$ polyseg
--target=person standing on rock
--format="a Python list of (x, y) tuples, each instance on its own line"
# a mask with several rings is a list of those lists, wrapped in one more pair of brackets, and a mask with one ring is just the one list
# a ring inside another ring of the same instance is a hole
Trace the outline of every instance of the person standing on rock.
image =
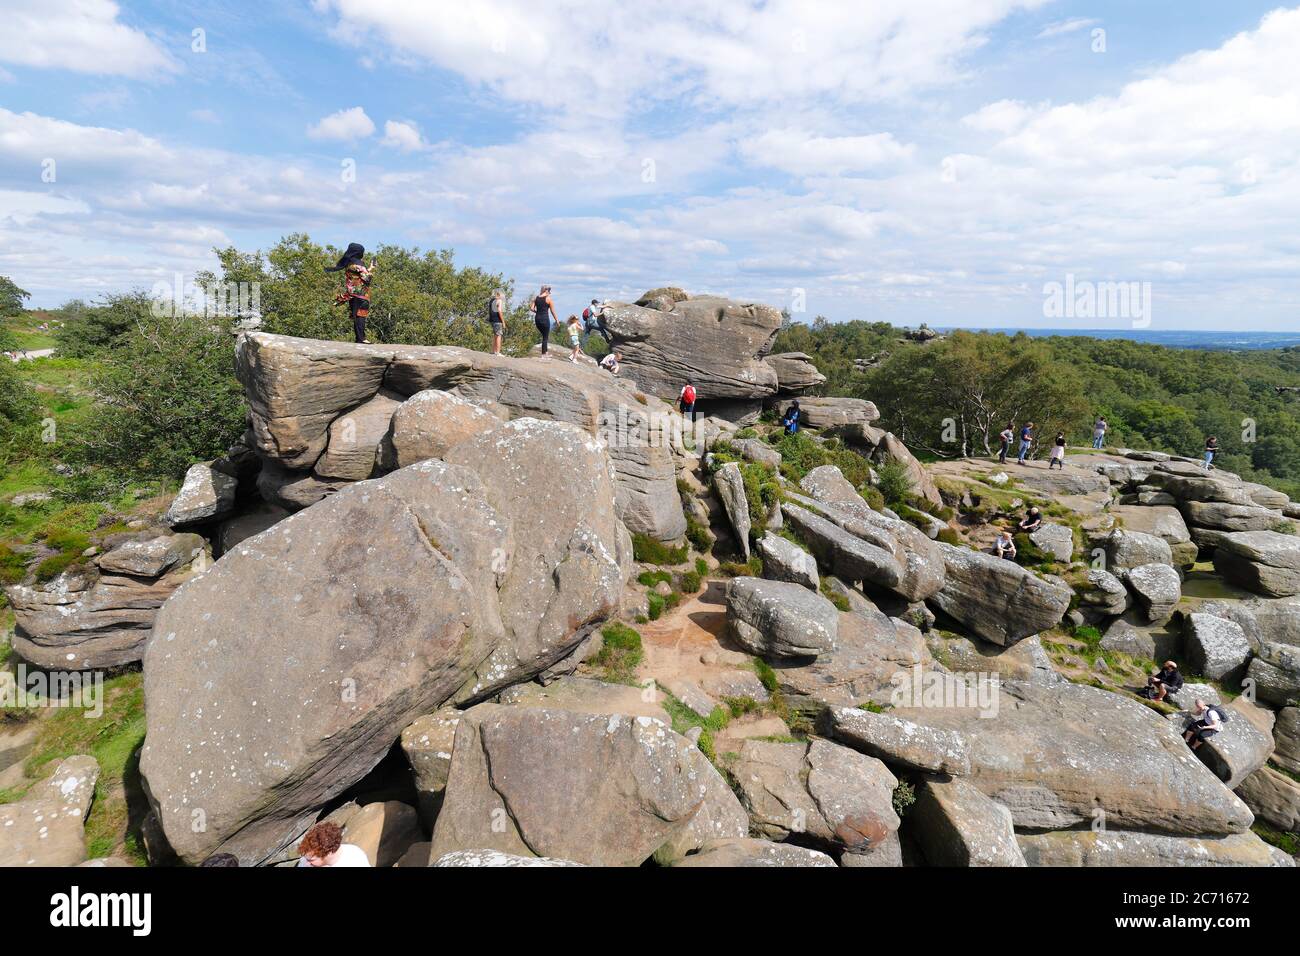
[(794, 434), (798, 432), (801, 413), (800, 405), (796, 398), (787, 409), (781, 421), (786, 434)]
[(1025, 460), (1032, 447), (1035, 424), (1031, 420), (1021, 429), (1018, 456), (1018, 464), (1025, 465)]
[(584, 309), (582, 317), (585, 330), (587, 334), (597, 333), (601, 335), (608, 346), (612, 346), (612, 336), (603, 315), (603, 310), (598, 301), (593, 298), (588, 308)]
[(334, 267), (327, 267), (326, 272), (344, 272), (344, 290), (335, 297), (336, 304), (348, 304), (353, 323), (355, 340), (357, 344), (370, 344), (366, 336), (366, 327), (370, 304), (370, 289), (375, 267), (373, 258), (369, 266), (364, 265), (364, 246), (354, 242), (349, 245)]
[(530, 311), (533, 315), (541, 340), (541, 355), (547, 355), (549, 351), (549, 340), (553, 323), (558, 323), (558, 319), (551, 296), (551, 286), (544, 284), (530, 306)]
[(1108, 430), (1108, 422), (1104, 416), (1100, 416), (1094, 423), (1093, 445), (1094, 449), (1102, 449), (1104, 445), (1106, 433)]
[(578, 316), (575, 314), (569, 316), (566, 324), (570, 342), (571, 350), (569, 360), (575, 363), (579, 362), (579, 356), (581, 348), (581, 335), (582, 325)]
[(1053, 467), (1060, 467), (1063, 471), (1065, 457), (1066, 445), (1066, 439), (1063, 432), (1058, 432), (1053, 445), (1049, 462), (1049, 471)]
[(1211, 436), (1207, 438), (1204, 449), (1203, 469), (1208, 471), (1212, 469), (1212, 461), (1217, 451), (1218, 445), (1216, 436)]
[(502, 342), (506, 327), (504, 311), (504, 291), (500, 289), (495, 289), (488, 303), (487, 318), (490, 325), (493, 338), (492, 355), (501, 355)]
[(1003, 431), (999, 434), (1000, 441), (999, 464), (1005, 464), (1011, 443), (1015, 436), (1013, 423), (1008, 422)]
[(689, 417), (692, 422), (695, 420), (694, 415), (697, 395), (695, 387), (688, 381), (683, 388), (679, 396), (679, 405), (683, 417)]

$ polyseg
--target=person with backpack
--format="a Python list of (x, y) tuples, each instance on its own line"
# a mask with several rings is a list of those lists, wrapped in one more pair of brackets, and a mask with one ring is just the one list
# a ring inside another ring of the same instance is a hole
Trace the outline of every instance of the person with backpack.
[(683, 388), (679, 396), (679, 406), (683, 417), (689, 417), (693, 423), (695, 419), (694, 415), (697, 396), (695, 387), (688, 381)]
[(1000, 443), (1000, 450), (998, 460), (1000, 464), (1005, 464), (1011, 443), (1014, 438), (1014, 434), (1013, 423), (1009, 423), (999, 435)]
[(1166, 699), (1170, 693), (1175, 693), (1183, 687), (1184, 681), (1176, 663), (1172, 661), (1165, 661), (1161, 668), (1152, 674), (1148, 679), (1143, 696), (1151, 700), (1162, 701)]
[(794, 434), (798, 432), (801, 413), (801, 409), (797, 399), (792, 401), (781, 420), (783, 426), (786, 434)]
[(539, 294), (535, 296), (529, 310), (532, 314), (541, 339), (541, 354), (545, 356), (549, 351), (549, 339), (553, 326), (558, 323), (558, 318), (551, 295), (552, 287), (548, 285), (542, 285)]
[(1193, 714), (1194, 720), (1188, 725), (1184, 733), (1184, 738), (1194, 751), (1207, 740), (1221, 731), (1227, 717), (1226, 711), (1219, 705), (1207, 705), (1205, 701), (1197, 698)]
[(504, 291), (496, 288), (489, 299), (487, 310), (487, 319), (491, 328), (493, 343), (491, 354), (500, 355), (506, 324), (504, 312)]
[(612, 346), (612, 336), (605, 321), (602, 308), (597, 300), (593, 299), (588, 307), (582, 312), (582, 320), (585, 331), (588, 336), (594, 332), (601, 335), (608, 346)]
[(1103, 416), (1099, 416), (1094, 424), (1093, 447), (1100, 450), (1104, 447), (1105, 438), (1108, 427), (1107, 419)]
[(1018, 456), (1018, 464), (1024, 465), (1026, 457), (1029, 453), (1033, 442), (1034, 424), (1031, 420), (1021, 429)]
[(1063, 432), (1058, 432), (1051, 453), (1049, 463), (1049, 471), (1054, 467), (1060, 467), (1063, 471), (1065, 457), (1066, 445), (1066, 439)]
[(370, 288), (375, 268), (373, 257), (369, 266), (364, 265), (364, 248), (361, 244), (353, 242), (347, 248), (334, 267), (326, 267), (325, 272), (344, 272), (344, 290), (335, 297), (335, 304), (347, 304), (353, 325), (356, 344), (371, 344), (366, 337), (366, 327), (370, 304)]
[(1208, 471), (1212, 469), (1212, 462), (1218, 447), (1217, 436), (1209, 436), (1206, 441), (1204, 449), (1203, 469)]

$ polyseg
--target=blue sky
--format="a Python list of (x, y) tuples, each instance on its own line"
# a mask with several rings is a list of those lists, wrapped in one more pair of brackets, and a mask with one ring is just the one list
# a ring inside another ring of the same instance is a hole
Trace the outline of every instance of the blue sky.
[(265, 248), (289, 232), (305, 231), (321, 242), (455, 247), (459, 260), (513, 276), (520, 296), (542, 281), (554, 284), (561, 311), (668, 283), (791, 307), (797, 315), (943, 325), (1111, 327), (1128, 321), (1045, 316), (1047, 283), (1150, 282), (1153, 328), (1296, 329), (1300, 309), (1300, 10), (1239, 1), (1053, 2), (1046, 0), (878, 0), (874, 2), (647, 0), (628, 5), (600, 0), (299, 0), (113, 3), (108, 0), (4, 0), (11, 41), (0, 46), (0, 274), (10, 275), (43, 306), (161, 282), (212, 266), (212, 247)]

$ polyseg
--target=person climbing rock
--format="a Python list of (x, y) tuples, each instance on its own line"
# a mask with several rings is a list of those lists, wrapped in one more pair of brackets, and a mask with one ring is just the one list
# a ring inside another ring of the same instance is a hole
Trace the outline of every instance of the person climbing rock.
[(1066, 439), (1063, 432), (1058, 432), (1050, 455), (1049, 466), (1049, 470), (1054, 467), (1060, 467), (1063, 471), (1065, 457), (1066, 445)]
[(360, 344), (370, 344), (366, 336), (366, 327), (370, 304), (370, 288), (374, 273), (375, 265), (373, 258), (369, 266), (364, 265), (364, 248), (361, 244), (353, 242), (347, 248), (334, 267), (326, 267), (326, 272), (344, 272), (344, 290), (335, 297), (335, 304), (347, 304), (353, 323), (355, 341)]
[(683, 417), (689, 417), (693, 423), (695, 419), (694, 416), (695, 406), (697, 395), (695, 387), (688, 381), (683, 388), (679, 396), (679, 406)]
[(491, 328), (493, 342), (491, 354), (500, 356), (504, 333), (506, 328), (506, 322), (504, 312), (505, 298), (503, 289), (496, 289), (489, 300), (487, 311), (487, 319)]
[(582, 316), (584, 328), (587, 335), (594, 333), (600, 334), (604, 339), (607, 345), (612, 345), (612, 336), (603, 315), (603, 310), (598, 301), (594, 298), (590, 304), (583, 312)]
[(551, 295), (551, 286), (544, 284), (530, 306), (530, 311), (534, 317), (535, 324), (538, 330), (541, 342), (541, 355), (547, 355), (549, 351), (549, 341), (553, 323), (558, 321)]

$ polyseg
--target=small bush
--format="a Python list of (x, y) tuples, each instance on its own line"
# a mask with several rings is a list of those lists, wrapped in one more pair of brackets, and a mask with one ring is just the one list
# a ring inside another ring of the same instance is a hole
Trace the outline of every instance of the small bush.
[(650, 593), (647, 600), (648, 616), (650, 621), (658, 620), (662, 615), (666, 606), (666, 600), (661, 594)]
[(960, 534), (950, 527), (945, 527), (939, 530), (936, 540), (954, 546), (960, 546), (964, 543)]
[(916, 794), (914, 786), (908, 781), (902, 780), (894, 790), (892, 797), (892, 804), (895, 812), (901, 819), (916, 800)]
[(692, 547), (698, 552), (708, 553), (715, 543), (715, 538), (706, 526), (688, 514), (686, 536)]
[(913, 481), (905, 463), (888, 456), (877, 468), (877, 488), (890, 508), (897, 511), (899, 507), (907, 504), (913, 492)]
[(670, 572), (664, 571), (644, 571), (639, 575), (637, 579), (640, 584), (648, 588), (652, 588), (659, 583), (664, 582), (671, 582), (672, 576)]
[(636, 630), (620, 622), (612, 622), (602, 629), (603, 644), (599, 652), (588, 660), (589, 665), (604, 671), (604, 679), (614, 683), (635, 684), (634, 675), (644, 656), (641, 636)]
[(703, 583), (703, 579), (699, 572), (695, 570), (683, 573), (680, 580), (680, 590), (686, 594), (694, 594), (700, 591)]
[(841, 612), (846, 612), (850, 611), (850, 605), (848, 599), (843, 595), (838, 593), (831, 589), (828, 578), (822, 576), (819, 583), (819, 591)]

